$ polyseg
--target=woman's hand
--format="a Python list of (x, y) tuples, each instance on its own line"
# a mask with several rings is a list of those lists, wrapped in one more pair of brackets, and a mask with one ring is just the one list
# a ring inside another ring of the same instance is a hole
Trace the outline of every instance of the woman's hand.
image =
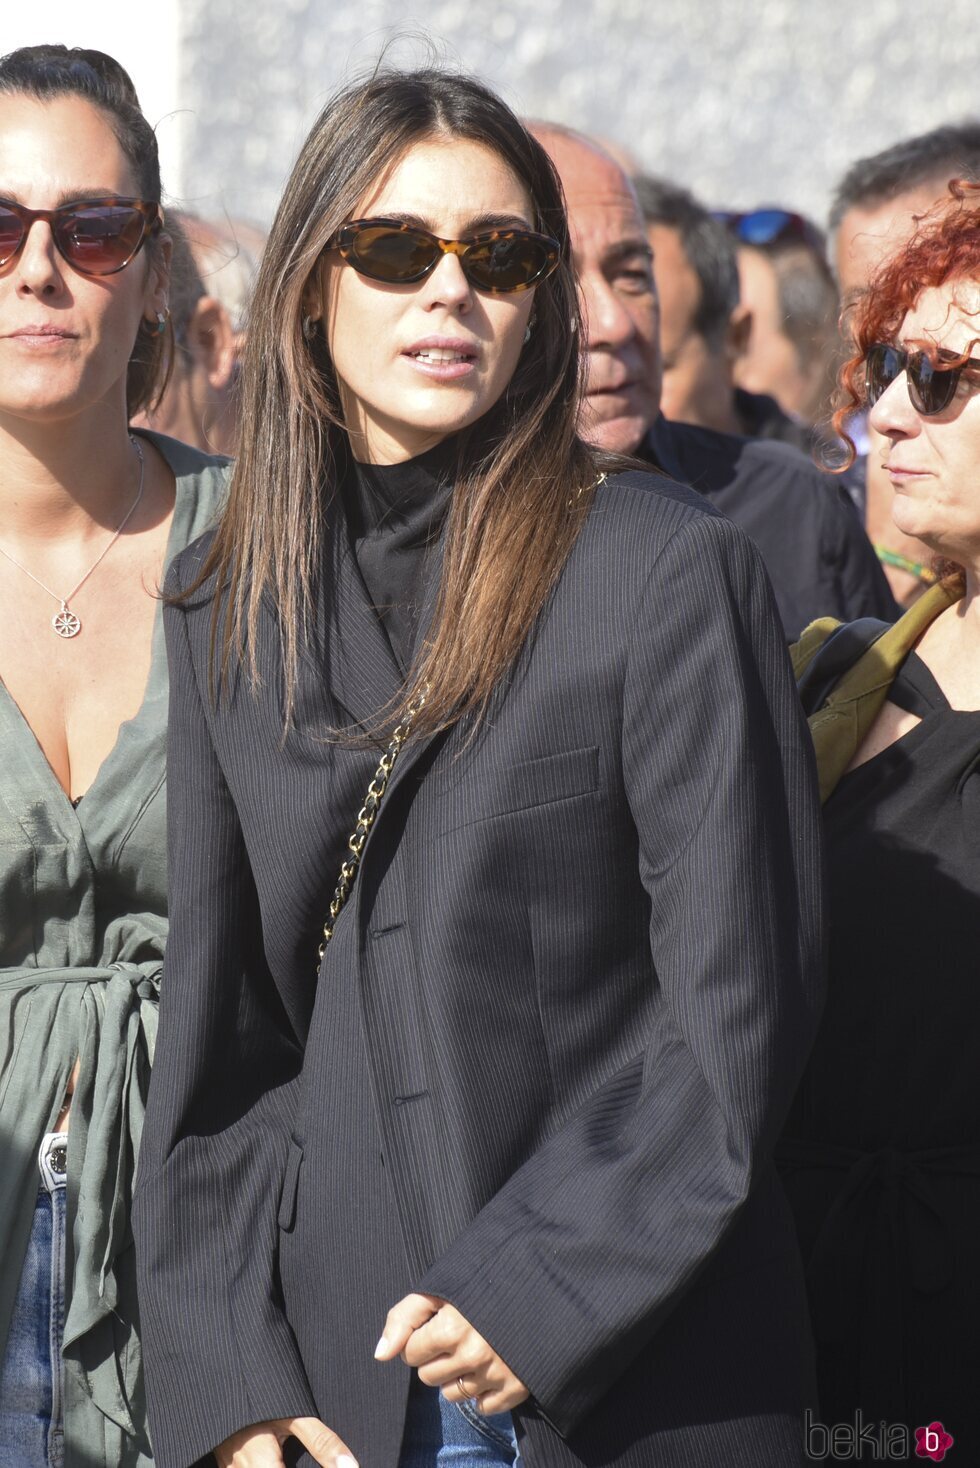
[(354, 1457), (339, 1438), (318, 1419), (310, 1417), (269, 1421), (251, 1426), (233, 1435), (214, 1450), (214, 1455), (220, 1468), (285, 1468), (280, 1446), (290, 1436), (297, 1438), (321, 1468), (359, 1468)]
[(528, 1398), (529, 1391), (487, 1342), (451, 1304), (431, 1295), (409, 1294), (389, 1311), (381, 1338), (375, 1352), (376, 1360), (387, 1361), (398, 1355), (410, 1366), (418, 1368), (418, 1374), (423, 1383), (441, 1388), (446, 1399), (454, 1402), (476, 1397), (480, 1411), (487, 1415), (507, 1411)]

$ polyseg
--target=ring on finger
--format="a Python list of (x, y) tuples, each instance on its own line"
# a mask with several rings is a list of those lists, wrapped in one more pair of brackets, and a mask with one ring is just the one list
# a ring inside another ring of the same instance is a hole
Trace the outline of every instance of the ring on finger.
[(467, 1390), (464, 1384), (463, 1377), (458, 1375), (457, 1380), (457, 1386), (465, 1399), (473, 1399), (474, 1393)]

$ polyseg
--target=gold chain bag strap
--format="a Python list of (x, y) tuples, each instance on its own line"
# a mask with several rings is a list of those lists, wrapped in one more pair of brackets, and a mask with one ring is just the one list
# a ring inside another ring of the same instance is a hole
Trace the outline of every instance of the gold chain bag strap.
[(403, 719), (393, 731), (390, 742), (369, 785), (353, 831), (348, 839), (347, 847), (350, 854), (342, 863), (336, 886), (323, 927), (323, 937), (318, 949), (318, 960), (322, 963), (326, 948), (332, 937), (337, 919), (349, 898), (360, 866), (363, 849), (378, 812), (399, 753), (408, 737), (415, 718), (425, 704), (428, 690), (422, 690), (410, 703)]

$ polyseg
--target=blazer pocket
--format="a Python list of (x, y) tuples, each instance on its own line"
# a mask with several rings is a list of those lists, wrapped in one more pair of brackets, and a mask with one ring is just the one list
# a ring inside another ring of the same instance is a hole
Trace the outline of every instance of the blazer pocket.
[(294, 1226), (299, 1177), (304, 1154), (303, 1149), (295, 1140), (291, 1138), (281, 1192), (278, 1214), (278, 1225), (281, 1230), (288, 1231)]
[(593, 746), (563, 752), (538, 759), (481, 771), (478, 792), (467, 797), (457, 788), (448, 793), (440, 829), (456, 829), (497, 817), (515, 814), (596, 791), (599, 784), (599, 747)]

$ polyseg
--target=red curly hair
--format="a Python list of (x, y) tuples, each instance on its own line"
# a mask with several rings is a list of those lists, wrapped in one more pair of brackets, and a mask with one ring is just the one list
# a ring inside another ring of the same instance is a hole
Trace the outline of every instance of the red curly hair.
[[(942, 201), (918, 221), (919, 228), (902, 249), (881, 266), (866, 291), (845, 314), (855, 352), (839, 371), (839, 406), (833, 416), (834, 428), (850, 449), (844, 469), (854, 462), (855, 447), (844, 426), (855, 410), (865, 406), (865, 358), (870, 347), (877, 342), (894, 343), (904, 318), (924, 290), (960, 279), (980, 283), (980, 184), (954, 180), (949, 186), (951, 199)], [(944, 365), (960, 365), (970, 357), (972, 344), (959, 359)], [(930, 355), (935, 346), (926, 340), (917, 344)]]

